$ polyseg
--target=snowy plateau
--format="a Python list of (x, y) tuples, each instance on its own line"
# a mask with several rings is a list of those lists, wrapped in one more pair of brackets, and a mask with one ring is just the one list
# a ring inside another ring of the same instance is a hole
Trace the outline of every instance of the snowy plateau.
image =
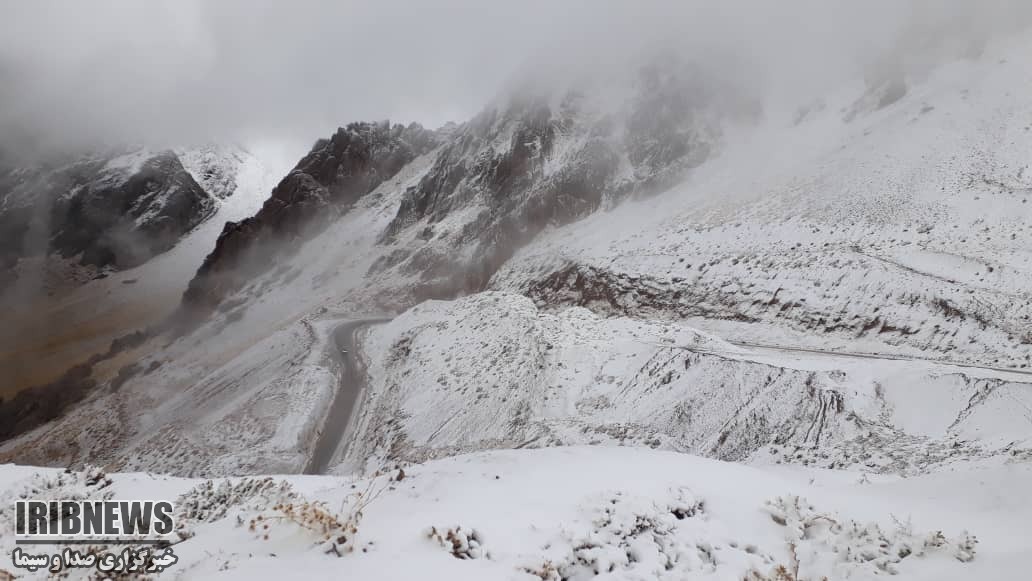
[[(0, 445), (0, 530), (9, 531), (13, 499), (35, 497), (173, 499), (177, 506), (178, 561), (162, 578), (524, 579), (710, 579), (791, 581), (853, 579), (1028, 579), (1032, 574), (1032, 145), (1032, 36), (992, 41), (978, 57), (952, 60), (906, 78), (904, 93), (886, 96), (858, 81), (801, 108), (705, 100), (677, 130), (691, 156), (639, 139), (633, 92), (540, 105), (490, 108), (468, 124), (430, 133), (413, 126), (349, 128), (320, 143), (283, 181), (250, 156), (216, 150), (179, 152), (184, 166), (216, 200), (216, 214), (150, 261), (79, 286), (48, 307), (50, 319), (69, 326), (80, 316), (117, 337), (115, 317), (138, 311), (146, 322), (189, 314), (178, 301), (188, 286), (203, 290), (206, 319), (186, 332), (156, 334), (93, 366), (97, 388), (61, 415)], [(318, 229), (289, 231), (295, 249), (225, 284), (211, 248), (268, 226), (246, 219), (260, 210), (274, 217), (301, 198), (324, 217)], [(332, 189), (351, 174), (325, 165), (355, 140), (371, 134), (386, 163), (355, 192)], [(328, 432), (338, 391), (358, 390), (324, 474), (307, 474), (315, 443)], [(0, 535), (0, 573), (11, 571), (12, 538)], [(355, 321), (354, 349), (342, 349), (336, 330)], [(549, 196), (597, 183), (604, 196)], [(509, 254), (491, 250), (498, 240), (517, 245)]]

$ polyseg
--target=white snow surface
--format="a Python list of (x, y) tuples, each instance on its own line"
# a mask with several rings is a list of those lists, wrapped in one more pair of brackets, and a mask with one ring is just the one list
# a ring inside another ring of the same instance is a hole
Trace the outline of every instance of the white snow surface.
[[(421, 305), (368, 335), (369, 398), (359, 421), (363, 435), (340, 470), (362, 466), (369, 457), (427, 458), (485, 448), (620, 441), (752, 462), (766, 459), (911, 474), (963, 460), (998, 455), (1026, 457), (1032, 405), (1028, 395), (1032, 269), (1026, 239), (1032, 213), (1024, 183), (1032, 141), (1032, 107), (1025, 98), (1032, 81), (1024, 72), (1031, 42), (1026, 38), (992, 44), (980, 59), (944, 65), (924, 79), (910, 79), (908, 94), (891, 106), (843, 121), (843, 113), (864, 89), (848, 86), (794, 126), (791, 112), (768, 111), (764, 124), (727, 138), (727, 146), (678, 187), (545, 233), (509, 261), (491, 282), (498, 294)], [(395, 249), (376, 243), (409, 186), (415, 185), (433, 160), (433, 152), (410, 164), (301, 249), (297, 256), (227, 299), (211, 321), (191, 336), (140, 355), (141, 366), (161, 365), (155, 372), (130, 379), (116, 394), (101, 393), (64, 418), (0, 447), (43, 451), (42, 442), (75, 442), (61, 447), (60, 462), (96, 461), (121, 469), (159, 469), (172, 458), (181, 474), (219, 475), (300, 469), (307, 454), (305, 443), (322, 412), (336, 372), (324, 363), (322, 321), (367, 316), (406, 279), (363, 279), (371, 264)], [(132, 301), (179, 294), (220, 229), (221, 213), (166, 255), (91, 287)], [(576, 309), (577, 290), (560, 285), (544, 295), (530, 291), (547, 276), (572, 264), (621, 280), (616, 305), (588, 300)], [(459, 232), (476, 208), (448, 216), (449, 230)], [(402, 339), (411, 339), (416, 359), (394, 355)], [(672, 304), (650, 305), (649, 292), (671, 297)], [(229, 212), (236, 194), (219, 210)], [(88, 423), (107, 427), (83, 432)]]
[[(580, 294), (569, 286), (535, 291), (534, 285), (563, 268), (591, 269), (608, 277), (627, 279), (614, 304), (587, 305), (598, 311), (656, 318), (689, 319), (693, 325), (733, 340), (846, 351), (897, 354), (954, 362), (1029, 369), (1032, 365), (1032, 257), (1028, 242), (1032, 220), (1032, 104), (1023, 96), (1032, 91), (1032, 78), (1027, 74), (1032, 35), (991, 44), (982, 57), (943, 65), (922, 79), (908, 79), (908, 93), (884, 109), (864, 113), (847, 122), (843, 114), (864, 90), (853, 86), (825, 99), (825, 106), (793, 124), (794, 111), (768, 109), (760, 127), (729, 129), (722, 152), (695, 170), (687, 181), (660, 195), (624, 204), (540, 236), (495, 274), (491, 288), (530, 293), (544, 304), (579, 304)], [(635, 291), (655, 292), (662, 300), (649, 300)]]
[[(174, 579), (293, 579), (300, 573), (312, 578), (501, 580), (670, 579), (880, 579), (890, 575), (919, 580), (1022, 578), (1031, 554), (1025, 534), (1032, 512), (1023, 494), (1032, 484), (1030, 466), (991, 464), (903, 480), (812, 469), (762, 469), (675, 453), (625, 447), (569, 447), (537, 450), (490, 451), (383, 470), (382, 475), (356, 479), (330, 476), (298, 476), (202, 481), (142, 473), (112, 474), (109, 487), (88, 486), (79, 474), (9, 465), (0, 466), (0, 491), (6, 512), (0, 513), (5, 531), (11, 526), (11, 501), (45, 488), (64, 494), (175, 500), (177, 525), (187, 539), (172, 546), (180, 561), (158, 577)], [(0, 570), (16, 571), (10, 561), (13, 537), (0, 537)], [(343, 540), (339, 528), (321, 523), (340, 521), (348, 529)], [(70, 578), (85, 578), (89, 570), (73, 570)], [(778, 566), (799, 577), (777, 577)], [(329, 515), (325, 520), (291, 515)]]
[(917, 474), (986, 456), (1032, 459), (1032, 375), (933, 363), (848, 357), (737, 347), (681, 323), (600, 317), (581, 307), (543, 312), (521, 295), (486, 292), (450, 302), (427, 302), (368, 332), (363, 345), (371, 382), (349, 459), (352, 463), (423, 459), (481, 449), (605, 443), (670, 449), (730, 460), (767, 464), (784, 462), (900, 474)]

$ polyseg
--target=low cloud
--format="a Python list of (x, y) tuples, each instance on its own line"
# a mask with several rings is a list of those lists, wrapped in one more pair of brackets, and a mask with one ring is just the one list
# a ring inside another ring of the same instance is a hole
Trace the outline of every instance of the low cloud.
[(0, 138), (8, 150), (29, 150), (102, 141), (191, 142), (224, 139), (276, 138), (310, 140), (352, 120), (389, 118), (403, 122), (415, 120), (431, 126), (468, 118), (514, 79), (542, 69), (560, 75), (604, 69), (631, 53), (667, 45), (705, 59), (709, 53), (730, 55), (745, 67), (728, 73), (750, 76), (767, 91), (813, 92), (890, 60), (921, 62), (914, 55), (936, 54), (938, 38), (979, 39), (1028, 22), (1028, 3), (1017, 0), (868, 0), (788, 0), (780, 2), (753, 0), (662, 2), (657, 1), (481, 2), (471, 0), (413, 1), (220, 1), (186, 0), (145, 2), (104, 0), (5, 2), (0, 9)]

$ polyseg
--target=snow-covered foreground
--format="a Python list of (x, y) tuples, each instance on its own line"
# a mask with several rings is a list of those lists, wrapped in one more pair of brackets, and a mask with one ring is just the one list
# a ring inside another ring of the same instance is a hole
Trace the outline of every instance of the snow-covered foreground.
[[(313, 578), (386, 579), (873, 579), (896, 573), (907, 579), (1019, 579), (1026, 573), (1032, 547), (1025, 535), (1032, 510), (1024, 495), (1032, 486), (1031, 467), (994, 463), (905, 480), (802, 468), (757, 468), (669, 452), (621, 447), (567, 447), (547, 449), (484, 452), (387, 470), (380, 476), (357, 480), (328, 476), (301, 476), (205, 481), (139, 474), (111, 474), (112, 484), (88, 486), (80, 474), (64, 474), (53, 493), (60, 495), (80, 491), (92, 497), (177, 499), (177, 524), (186, 539), (173, 547), (180, 560), (162, 578), (294, 579), (300, 571)], [(21, 494), (32, 494), (60, 477), (61, 471), (7, 465), (0, 467), (4, 511)], [(11, 571), (13, 540), (4, 536), (0, 568)]]

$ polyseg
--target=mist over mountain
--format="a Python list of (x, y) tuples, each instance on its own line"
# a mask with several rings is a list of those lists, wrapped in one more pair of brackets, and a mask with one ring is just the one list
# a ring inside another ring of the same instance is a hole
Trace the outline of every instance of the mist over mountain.
[(566, 77), (586, 70), (601, 70), (637, 52), (658, 46), (675, 47), (705, 63), (711, 54), (729, 53), (740, 62), (722, 72), (750, 77), (775, 90), (807, 93), (853, 76), (857, 71), (887, 60), (925, 61), (949, 43), (963, 43), (1028, 21), (1028, 5), (1014, 0), (871, 2), (793, 0), (775, 4), (742, 0), (721, 3), (683, 2), (675, 6), (617, 2), (600, 11), (590, 2), (491, 4), (452, 0), (426, 7), (396, 0), (380, 3), (304, 1), (288, 5), (275, 2), (160, 2), (145, 6), (126, 1), (108, 0), (86, 4), (71, 2), (20, 3), (3, 7), (0, 41), (0, 70), (5, 78), (0, 135), (9, 136), (17, 129), (36, 136), (40, 147), (64, 147), (98, 140), (144, 142), (157, 147), (253, 136), (281, 136), (310, 142), (330, 128), (352, 121), (388, 118), (433, 127), (470, 118), (509, 81), (533, 70)]

